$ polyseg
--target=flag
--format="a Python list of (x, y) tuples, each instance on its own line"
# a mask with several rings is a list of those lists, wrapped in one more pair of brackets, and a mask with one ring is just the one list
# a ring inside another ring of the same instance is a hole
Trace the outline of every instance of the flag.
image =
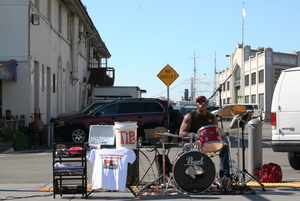
[(243, 7), (242, 14), (243, 18), (247, 17), (246, 16), (246, 11)]

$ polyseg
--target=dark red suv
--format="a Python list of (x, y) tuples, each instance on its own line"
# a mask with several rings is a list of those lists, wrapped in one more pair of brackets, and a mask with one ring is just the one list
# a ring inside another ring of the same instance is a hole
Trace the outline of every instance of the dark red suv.
[(89, 113), (85, 114), (77, 114), (73, 116), (69, 116), (64, 118), (58, 118), (54, 119), (55, 123), (54, 134), (58, 134), (66, 141), (79, 142), (83, 142), (88, 140), (89, 130), (90, 125), (114, 125), (114, 122), (136, 121), (138, 126), (137, 131), (137, 135), (140, 140), (144, 140), (145, 136), (144, 129), (151, 129), (157, 127), (167, 127), (168, 123), (168, 101), (158, 99), (150, 98), (136, 98), (132, 99), (128, 99), (107, 101), (104, 105)]

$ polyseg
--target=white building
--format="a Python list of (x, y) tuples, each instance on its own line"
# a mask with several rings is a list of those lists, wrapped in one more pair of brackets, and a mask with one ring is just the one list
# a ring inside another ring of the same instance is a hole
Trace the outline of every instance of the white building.
[(62, 112), (68, 112), (81, 109), (86, 104), (87, 98), (87, 91), (93, 86), (113, 85), (114, 79), (114, 68), (107, 68), (107, 59), (111, 56), (89, 16), (84, 6), (80, 0), (0, 0), (0, 90), (1, 94), (0, 99), (1, 115), (4, 115), (6, 109), (11, 109), (14, 115), (25, 115), (26, 125), (31, 122), (30, 115), (35, 112), (42, 112), (42, 119), (46, 124), (53, 117)]
[(264, 110), (264, 119), (270, 119), (270, 111), (273, 93), (277, 81), (282, 70), (298, 66), (300, 65), (300, 51), (294, 51), (290, 54), (286, 53), (275, 52), (270, 48), (266, 48), (260, 47), (253, 51), (249, 45), (245, 46), (239, 45), (231, 55), (230, 53), (230, 67), (223, 71), (219, 72), (219, 83), (223, 85), (221, 95), (222, 105), (228, 103), (253, 103), (258, 104), (260, 108)]

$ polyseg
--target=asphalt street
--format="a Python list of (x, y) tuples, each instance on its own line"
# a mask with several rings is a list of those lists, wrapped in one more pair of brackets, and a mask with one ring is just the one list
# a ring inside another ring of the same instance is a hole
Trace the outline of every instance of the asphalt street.
[[(44, 188), (52, 189), (52, 150), (50, 146), (38, 149), (16, 152), (5, 154), (0, 154), (0, 200), (11, 200), (24, 198), (21, 200), (48, 200), (53, 199), (51, 191), (38, 191)], [(300, 182), (300, 171), (292, 169), (288, 162), (287, 153), (274, 153), (270, 147), (271, 133), (271, 127), (269, 123), (265, 122), (262, 127), (262, 163), (268, 163), (272, 162), (281, 165), (283, 176), (283, 182), (279, 185), (265, 185), (266, 191), (264, 191), (258, 186), (252, 185), (256, 194), (228, 195), (203, 194), (201, 195), (180, 195), (140, 196), (136, 198), (129, 192), (96, 192), (91, 194), (87, 199), (127, 200), (137, 199), (142, 200), (155, 200), (159, 199), (168, 200), (182, 200), (217, 199), (230, 200), (234, 199), (243, 200), (284, 200), (287, 195), (289, 200), (299, 200), (300, 190), (297, 184)], [(140, 159), (139, 166), (139, 175), (140, 179), (144, 176), (145, 170), (150, 169), (143, 180), (143, 184), (149, 182), (157, 178), (157, 170), (155, 164), (150, 166), (154, 156), (155, 152), (148, 148), (144, 148), (140, 150), (145, 154), (139, 154)], [(231, 152), (234, 160), (237, 160), (238, 152), (241, 152), (237, 145), (239, 133), (237, 130), (231, 130), (230, 139), (232, 147)], [(245, 153), (245, 167), (248, 168), (248, 128), (246, 124), (244, 133)], [(182, 148), (170, 148), (168, 155), (171, 161), (182, 152)], [(91, 184), (92, 173), (93, 169), (92, 165), (88, 161), (88, 185)], [(81, 195), (67, 195), (62, 197), (71, 200), (76, 199), (80, 199)], [(219, 156), (211, 158), (215, 165), (218, 170)], [(225, 129), (229, 122), (225, 122), (223, 126)], [(296, 185), (287, 185), (288, 181), (290, 183), (296, 183)], [(258, 183), (253, 180), (249, 183)], [(161, 148), (157, 150), (161, 153)], [(57, 196), (58, 200), (61, 197)]]

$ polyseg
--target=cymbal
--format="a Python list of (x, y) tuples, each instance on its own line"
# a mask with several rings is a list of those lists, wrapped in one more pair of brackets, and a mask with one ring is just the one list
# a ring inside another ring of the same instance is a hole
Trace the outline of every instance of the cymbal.
[(235, 131), (226, 131), (224, 132), (223, 130), (222, 134), (226, 136), (230, 136), (232, 134), (237, 132)]
[(229, 116), (238, 115), (245, 111), (246, 109), (247, 108), (243, 105), (230, 105), (226, 106), (218, 111), (218, 115), (222, 117), (226, 117)]
[(181, 136), (173, 134), (167, 133), (154, 133), (156, 134), (164, 136), (175, 137), (179, 137)]

